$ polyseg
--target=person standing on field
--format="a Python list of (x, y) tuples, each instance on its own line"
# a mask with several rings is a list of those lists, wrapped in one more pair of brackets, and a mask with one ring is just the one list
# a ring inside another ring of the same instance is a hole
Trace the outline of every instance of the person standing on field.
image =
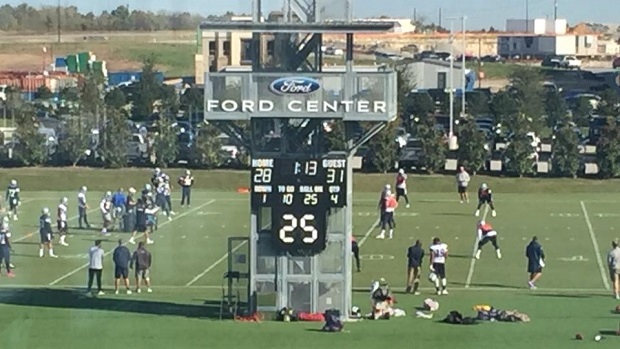
[(413, 293), (416, 295), (420, 294), (418, 290), (419, 286), (420, 276), (420, 272), (423, 260), (425, 254), (420, 240), (416, 240), (415, 244), (409, 247), (407, 251), (407, 258), (408, 262), (407, 271), (407, 284), (406, 293)]
[(189, 170), (186, 170), (184, 175), (179, 178), (178, 183), (181, 187), (182, 191), (181, 206), (182, 207), (186, 204), (190, 208), (191, 193), (191, 189), (194, 183), (194, 178)]
[(457, 188), (460, 198), (460, 202), (461, 204), (465, 202), (469, 203), (469, 198), (467, 189), (470, 181), (470, 176), (463, 166), (459, 166), (459, 171), (456, 176)]
[(608, 254), (608, 264), (611, 281), (613, 286), (615, 299), (620, 299), (620, 244), (618, 240), (614, 240), (616, 241), (612, 241), (612, 250)]
[(113, 252), (113, 261), (115, 265), (115, 294), (119, 294), (119, 286), (121, 278), (123, 279), (126, 289), (126, 294), (131, 294), (129, 283), (129, 265), (131, 258), (131, 254), (128, 248), (124, 246), (122, 240), (118, 239), (118, 245)]
[(531, 241), (526, 248), (525, 255), (528, 261), (528, 266), (527, 271), (529, 274), (529, 278), (528, 285), (530, 289), (536, 289), (535, 283), (542, 275), (542, 271), (545, 265), (544, 261), (545, 259), (545, 255), (543, 249), (536, 236), (534, 236)]
[(152, 263), (152, 258), (151, 254), (144, 246), (144, 242), (139, 242), (138, 247), (133, 254), (131, 261), (130, 268), (135, 268), (136, 286), (136, 292), (141, 294), (141, 282), (143, 279), (147, 287), (147, 292), (151, 293), (152, 291), (150, 281), (150, 270)]
[(94, 245), (89, 250), (89, 260), (88, 279), (87, 296), (92, 296), (92, 287), (94, 279), (96, 279), (98, 292), (98, 295), (103, 295), (105, 294), (102, 289), (102, 282), (103, 262), (105, 254), (103, 249), (101, 248), (102, 240), (96, 240)]

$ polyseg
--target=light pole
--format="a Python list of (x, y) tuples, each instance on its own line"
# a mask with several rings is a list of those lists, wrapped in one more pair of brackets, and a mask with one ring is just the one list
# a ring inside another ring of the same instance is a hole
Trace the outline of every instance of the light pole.
[(462, 87), (461, 96), (461, 117), (465, 117), (466, 105), (466, 97), (465, 93), (466, 87), (466, 78), (465, 73), (466, 61), (466, 57), (465, 55), (467, 46), (466, 35), (466, 16), (461, 16), (462, 26), (462, 57), (461, 64), (462, 64), (461, 68), (463, 75), (461, 78), (462, 80), (461, 89)]
[(454, 31), (453, 29), (454, 25), (453, 21), (450, 21), (450, 36), (449, 40), (450, 46), (450, 54), (449, 89), (449, 118), (450, 122), (449, 129), (449, 139), (451, 143), (453, 137), (454, 113)]

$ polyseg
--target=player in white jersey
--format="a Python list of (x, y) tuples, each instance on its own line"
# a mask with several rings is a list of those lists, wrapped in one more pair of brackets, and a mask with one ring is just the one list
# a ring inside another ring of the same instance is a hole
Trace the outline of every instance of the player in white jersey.
[(57, 210), (57, 227), (60, 237), (59, 244), (63, 246), (70, 246), (66, 242), (66, 237), (68, 230), (67, 214), (68, 208), (68, 197), (63, 197), (60, 201)]
[(171, 186), (169, 180), (166, 180), (169, 177), (165, 177), (165, 181), (164, 180), (163, 187), (163, 192), (167, 207), (169, 211), (169, 215), (168, 218), (171, 219), (170, 215), (174, 216), (176, 214), (173, 210), (172, 208), (171, 191)]
[(112, 223), (112, 206), (111, 202), (112, 194), (109, 190), (102, 199), (99, 206), (102, 216), (103, 226), (101, 232), (104, 236), (109, 236), (108, 229)]
[(400, 169), (396, 177), (396, 199), (398, 202), (402, 196), (405, 199), (406, 203), (406, 208), (410, 207), (409, 201), (407, 193), (407, 176), (404, 171), (404, 169)]
[(89, 208), (87, 202), (86, 194), (87, 190), (87, 186), (82, 186), (77, 196), (78, 206), (78, 220), (79, 228), (83, 230), (84, 224), (88, 230), (91, 227), (88, 221), (87, 213)]
[(441, 242), (440, 238), (435, 237), (430, 248), (430, 267), (431, 271), (430, 280), (435, 284), (437, 295), (448, 295), (447, 287), (447, 283), (445, 265), (447, 259), (448, 253), (448, 248), (447, 244)]

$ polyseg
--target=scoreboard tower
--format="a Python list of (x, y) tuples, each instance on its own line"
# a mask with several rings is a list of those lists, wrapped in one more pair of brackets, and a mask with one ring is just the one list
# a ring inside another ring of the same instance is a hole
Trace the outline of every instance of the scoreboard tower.
[[(252, 63), (252, 67), (205, 71), (205, 121), (216, 125), (251, 153), (250, 208), (251, 212), (249, 237), (237, 245), (229, 244), (229, 255), (240, 254), (247, 256), (238, 260), (229, 259), (229, 267), (247, 259), (247, 266), (242, 264), (241, 269), (247, 268), (247, 298), (250, 311), (277, 311), (285, 306), (300, 311), (319, 312), (336, 307), (346, 314), (351, 307), (352, 281), (352, 158), (357, 148), (366, 142), (396, 117), (396, 73), (387, 67), (353, 67), (353, 37), (356, 32), (386, 32), (392, 28), (393, 23), (364, 23), (351, 21), (349, 1), (331, 0), (329, 6), (342, 3), (345, 19), (328, 21), (320, 6), (323, 1), (315, 0), (307, 17), (297, 8), (290, 8), (302, 21), (261, 21), (260, 0), (255, 0), (253, 22), (208, 22), (201, 25), (203, 31), (215, 33), (215, 52), (203, 48), (203, 60), (207, 63), (221, 58), (225, 38), (236, 32), (252, 32), (248, 49)], [(323, 63), (323, 35), (337, 34), (346, 39), (346, 66), (326, 68)], [(343, 130), (340, 138), (344, 146), (336, 150), (329, 147), (328, 136), (338, 124)], [(297, 6), (306, 0), (296, 0)], [(234, 43), (228, 42), (229, 52)], [(293, 18), (288, 12), (284, 17)]]

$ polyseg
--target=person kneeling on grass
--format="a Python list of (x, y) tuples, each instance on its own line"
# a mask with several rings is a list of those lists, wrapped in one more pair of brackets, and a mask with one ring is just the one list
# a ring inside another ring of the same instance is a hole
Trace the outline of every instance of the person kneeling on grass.
[(372, 309), (372, 319), (388, 319), (394, 315), (394, 311), (392, 307), (394, 301), (388, 284), (384, 278), (381, 278), (379, 282), (374, 282), (372, 288), (371, 293)]

